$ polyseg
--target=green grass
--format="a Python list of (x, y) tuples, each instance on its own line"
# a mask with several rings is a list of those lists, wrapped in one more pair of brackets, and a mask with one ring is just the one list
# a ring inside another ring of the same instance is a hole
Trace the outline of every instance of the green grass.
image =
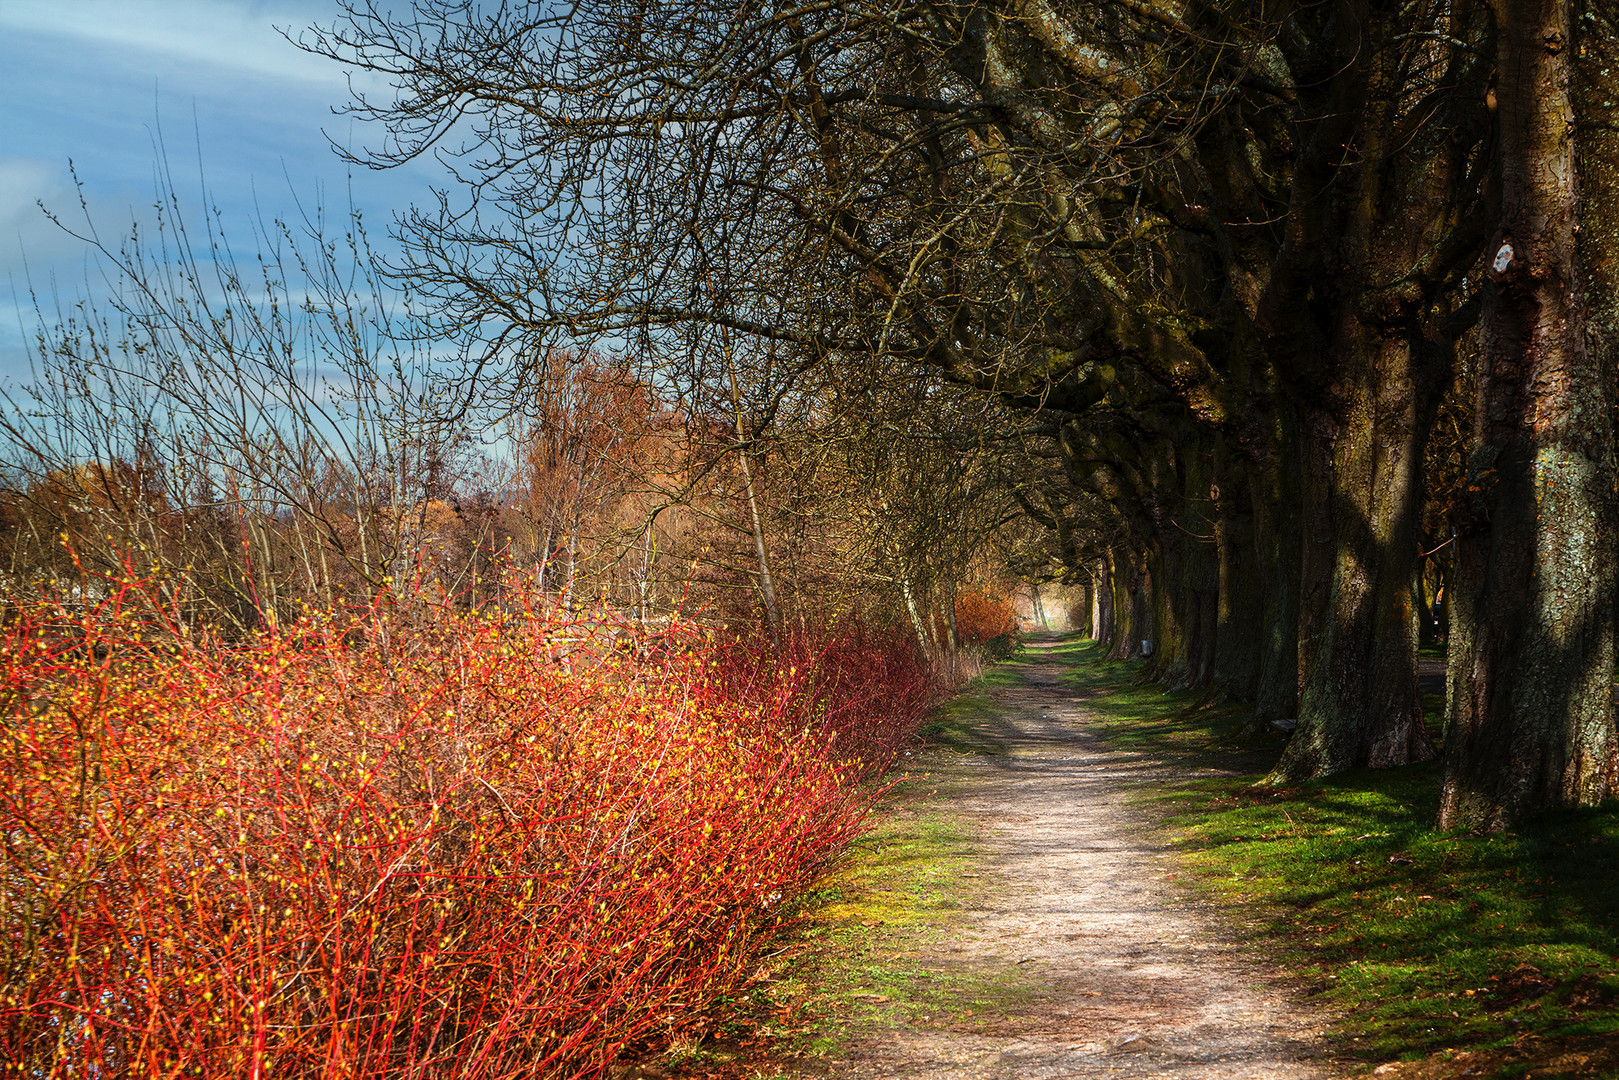
[(1006, 753), (1003, 742), (994, 737), (996, 732), (1008, 726), (991, 703), (990, 694), (993, 690), (1015, 684), (1019, 679), (1015, 663), (993, 666), (938, 708), (923, 729), (921, 735), (929, 749), (946, 753), (1002, 756)]
[(1241, 708), (1204, 706), (1196, 695), (1167, 693), (1140, 680), (1140, 666), (1104, 663), (1094, 646), (1066, 645), (1072, 685), (1085, 692), (1110, 745), (1172, 762), (1186, 778), (1143, 793), (1209, 892), (1248, 907), (1258, 920), (1256, 932), (1280, 945), (1279, 958), (1342, 1016), (1341, 1029), (1351, 1051), (1371, 1060), (1415, 1059), (1451, 1048), (1481, 1049), (1525, 1040), (1619, 1035), (1619, 807), (1553, 815), (1515, 833), (1475, 837), (1435, 831), (1439, 776), (1437, 764), (1356, 773), (1281, 790), (1254, 787), (1279, 752), (1281, 736), (1244, 739)]
[(950, 767), (963, 756), (1004, 754), (992, 734), (1002, 722), (989, 700), (989, 691), (1018, 680), (1006, 667), (993, 668), (937, 711), (924, 733), (927, 745), (919, 764), (934, 771), (900, 782), (875, 813), (873, 830), (854, 845), (848, 859), (811, 906), (803, 938), (815, 943), (782, 986), (783, 995), (799, 994), (806, 999), (807, 1027), (787, 1050), (802, 1056), (837, 1059), (853, 1039), (882, 1039), (882, 1032), (896, 1029), (973, 1028), (993, 1023), (1040, 993), (1038, 973), (1015, 965), (973, 966), (942, 964), (936, 947), (949, 941), (962, 924), (962, 908), (991, 886), (973, 870), (979, 859), (971, 827), (951, 810), (953, 789), (964, 779)]
[(1005, 753), (992, 736), (1001, 721), (988, 696), (994, 688), (1017, 682), (1017, 675), (1004, 666), (992, 669), (938, 709), (923, 733), (926, 746), (913, 760), (912, 772), (889, 788), (871, 817), (872, 828), (850, 850), (821, 888), (800, 900), (780, 938), (780, 955), (761, 972), (745, 998), (722, 1002), (723, 1021), (696, 1044), (687, 1041), (655, 1059), (638, 1061), (618, 1074), (621, 1078), (694, 1077), (746, 1080), (817, 1075), (861, 1040), (881, 1041), (895, 1029), (969, 1029), (993, 1024), (1040, 993), (1038, 972), (1029, 967), (941, 966), (938, 946), (948, 942), (963, 923), (962, 908), (991, 885), (973, 870), (979, 858), (970, 825), (951, 809), (953, 791), (964, 778), (952, 768), (965, 757)]

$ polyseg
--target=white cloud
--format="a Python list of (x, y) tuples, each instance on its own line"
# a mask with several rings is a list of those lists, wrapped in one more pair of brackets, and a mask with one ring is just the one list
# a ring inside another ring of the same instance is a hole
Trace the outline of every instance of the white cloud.
[[(271, 28), (278, 25), (294, 34), (331, 12), (327, 5), (250, 3), (233, 0), (10, 0), (0, 6), (0, 28), (116, 47), (125, 54), (141, 53), (179, 63), (223, 68), (237, 73), (342, 88), (346, 85), (343, 71), (335, 63), (298, 51)], [(144, 62), (130, 55), (129, 66), (142, 67)]]
[(0, 230), (12, 232), (26, 215), (39, 213), (35, 203), (43, 192), (51, 189), (56, 171), (44, 162), (20, 159), (0, 159)]

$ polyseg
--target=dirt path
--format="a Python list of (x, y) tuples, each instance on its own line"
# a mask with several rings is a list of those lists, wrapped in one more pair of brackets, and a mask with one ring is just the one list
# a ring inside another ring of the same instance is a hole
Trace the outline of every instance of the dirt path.
[(959, 974), (1010, 970), (1038, 990), (980, 1024), (898, 1026), (892, 1031), (846, 1033), (846, 1056), (831, 1072), (843, 1077), (1012, 1078), (1168, 1077), (1179, 1078), (1323, 1078), (1333, 1075), (1319, 1038), (1325, 1019), (1289, 997), (1250, 943), (1173, 881), (1172, 858), (1143, 825), (1142, 811), (1129, 804), (1131, 789), (1156, 781), (1156, 765), (1124, 753), (1106, 751), (1086, 729), (1085, 701), (1060, 683), (1061, 666), (1042, 658), (1043, 644), (1036, 642), (1022, 684), (999, 692), (1005, 756), (966, 756), (946, 766), (945, 787), (976, 834), (982, 861), (955, 930), (911, 949), (903, 962), (943, 980)]

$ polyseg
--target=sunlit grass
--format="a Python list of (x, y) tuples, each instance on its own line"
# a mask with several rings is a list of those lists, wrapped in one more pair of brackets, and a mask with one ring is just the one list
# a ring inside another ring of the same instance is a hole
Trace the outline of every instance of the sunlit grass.
[(1362, 771), (1278, 791), (1253, 786), (1274, 760), (1282, 737), (1244, 740), (1241, 707), (1208, 705), (1195, 694), (1169, 693), (1142, 681), (1139, 665), (1104, 663), (1095, 647), (1071, 642), (1061, 651), (1073, 664), (1068, 680), (1088, 694), (1087, 705), (1112, 746), (1171, 761), (1184, 778), (1143, 792), (1207, 889), (1224, 899), (1250, 905), (1259, 917), (1257, 932), (1281, 946), (1279, 955), (1342, 1019), (1341, 1028), (1354, 1047), (1376, 1058), (1420, 1056), (1444, 1048), (1502, 1045), (1525, 1036), (1619, 1036), (1619, 807), (1553, 815), (1517, 832), (1482, 838), (1435, 831), (1440, 771), (1435, 763), (1383, 771)]

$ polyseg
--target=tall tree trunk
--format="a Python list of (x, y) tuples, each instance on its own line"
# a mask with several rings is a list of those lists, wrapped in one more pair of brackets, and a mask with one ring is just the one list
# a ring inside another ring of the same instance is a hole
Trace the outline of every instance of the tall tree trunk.
[(729, 332), (722, 330), (722, 353), (728, 378), (733, 412), (733, 427), (741, 471), (743, 476), (750, 528), (757, 564), (757, 581), (769, 631), (773, 640), (779, 636), (781, 620), (758, 503), (749, 452), (749, 440), (744, 419), (739, 383)]
[(757, 563), (757, 579), (769, 629), (773, 638), (779, 633), (781, 620), (755, 489), (748, 453), (744, 450), (739, 450), (739, 459), (743, 476), (751, 531)]
[(908, 578), (902, 573), (898, 580), (904, 602), (920, 647), (925, 655), (931, 657), (935, 651), (934, 645), (918, 604), (915, 593)]
[[(1615, 487), (1610, 373), (1603, 368), (1610, 346), (1606, 331), (1588, 343), (1581, 257), (1594, 289), (1613, 286), (1615, 162), (1579, 152), (1572, 79), (1577, 46), (1572, 0), (1495, 0), (1500, 140), (1501, 220), (1488, 249), (1474, 441), (1468, 485), (1474, 499), (1458, 529), (1450, 657), (1467, 682), (1451, 701), (1450, 736), (1439, 817), (1440, 827), (1496, 830), (1550, 807), (1596, 804), (1613, 790), (1616, 746), (1611, 687), (1614, 669)], [(1589, 54), (1612, 46), (1613, 36), (1597, 27), (1587, 44), (1591, 78), (1581, 104), (1611, 110), (1614, 57)], [(1577, 160), (1590, 172), (1584, 183), (1591, 237), (1577, 238), (1582, 220)]]
[(1163, 537), (1156, 550), (1146, 559), (1147, 577), (1159, 586), (1146, 595), (1143, 624), (1152, 626), (1152, 633), (1138, 636), (1152, 639), (1152, 665), (1157, 676), (1174, 686), (1182, 683), (1185, 672), (1185, 639), (1184, 626), (1186, 591), (1182, 589), (1182, 549), (1186, 538), (1177, 532)]
[(1195, 443), (1195, 460), (1186, 462), (1184, 469), (1186, 480), (1182, 516), (1178, 523), (1184, 547), (1182, 586), (1187, 593), (1183, 629), (1186, 638), (1184, 684), (1190, 687), (1204, 687), (1210, 683), (1217, 640), (1218, 624), (1220, 564), (1218, 540), (1218, 510), (1211, 496), (1215, 474), (1216, 439), (1204, 431)]
[(1093, 625), (1092, 636), (1099, 645), (1108, 646), (1116, 639), (1116, 624), (1112, 578), (1113, 559), (1105, 555), (1098, 565), (1093, 581)]
[(1423, 452), (1443, 381), (1426, 369), (1434, 364), (1404, 333), (1384, 334), (1358, 320), (1343, 329), (1340, 347), (1361, 352), (1347, 422), (1333, 431), (1331, 418), (1315, 417), (1314, 436), (1322, 441), (1315, 464), (1331, 463), (1323, 504), (1331, 524), (1330, 546), (1311, 550), (1317, 566), (1329, 582), (1325, 609), (1310, 612), (1317, 628), (1300, 694), (1299, 725), (1273, 775), (1274, 782), (1293, 782), (1364, 766), (1389, 767), (1432, 758), (1435, 752), (1422, 721), (1417, 680), (1415, 627), (1410, 588), (1418, 544)]
[(1211, 441), (1205, 431), (1188, 426), (1175, 441), (1175, 452), (1170, 456), (1175, 467), (1168, 477), (1174, 488), (1165, 492), (1169, 504), (1158, 508), (1160, 542), (1151, 564), (1154, 584), (1152, 619), (1154, 645), (1153, 666), (1161, 678), (1177, 689), (1196, 684), (1203, 645), (1199, 635), (1204, 626), (1201, 591), (1207, 575), (1202, 563), (1207, 554), (1202, 536), (1209, 534), (1207, 493), (1212, 474), (1210, 458)]
[(1283, 571), (1274, 564), (1261, 572), (1249, 482), (1243, 463), (1221, 439), (1217, 449), (1214, 487), (1210, 490), (1217, 509), (1215, 526), (1218, 590), (1211, 684), (1218, 692), (1243, 700), (1253, 700), (1257, 691), (1261, 665), (1268, 574), (1273, 577)]
[(1108, 655), (1108, 659), (1129, 659), (1139, 655), (1139, 633), (1142, 625), (1141, 614), (1137, 602), (1139, 577), (1136, 566), (1136, 557), (1133, 552), (1126, 551), (1112, 555), (1109, 561), (1109, 575), (1114, 633)]
[[(1288, 442), (1288, 451), (1273, 454), (1266, 470), (1252, 485), (1256, 558), (1269, 570), (1265, 584), (1259, 681), (1255, 694), (1254, 720), (1260, 724), (1296, 718), (1298, 711), (1298, 684), (1301, 584), (1304, 517), (1301, 471), (1302, 463)], [(1282, 430), (1292, 433), (1291, 418)]]
[(1437, 641), (1432, 602), (1427, 591), (1427, 557), (1419, 557), (1412, 581), (1412, 593), (1418, 621), (1417, 630), (1419, 649), (1433, 646)]

